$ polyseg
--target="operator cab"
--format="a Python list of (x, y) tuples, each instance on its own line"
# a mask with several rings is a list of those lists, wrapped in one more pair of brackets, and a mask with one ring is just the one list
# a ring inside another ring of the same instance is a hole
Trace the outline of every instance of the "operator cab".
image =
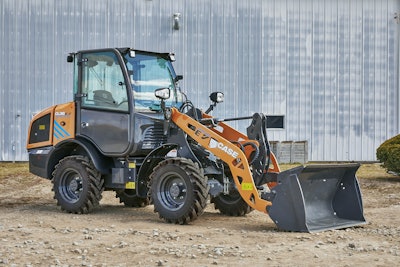
[(155, 89), (168, 88), (171, 92), (171, 97), (165, 101), (165, 106), (180, 108), (185, 101), (184, 96), (177, 83), (183, 77), (176, 74), (172, 65), (175, 56), (170, 53), (158, 53), (135, 50), (128, 48), (110, 49), (101, 49), (80, 51), (69, 55), (66, 61), (74, 63), (74, 94), (77, 107), (76, 120), (76, 134), (78, 138), (82, 138), (95, 145), (101, 153), (108, 156), (145, 155), (150, 151), (154, 149), (164, 142), (166, 137), (163, 133), (163, 115), (160, 101), (154, 94)]
[(171, 107), (180, 107), (184, 101), (184, 95), (182, 94), (178, 85), (178, 81), (182, 79), (182, 75), (176, 75), (172, 63), (175, 59), (173, 53), (158, 53), (135, 50), (128, 48), (122, 48), (120, 49), (110, 49), (81, 51), (75, 54), (70, 54), (67, 59), (68, 62), (73, 62), (75, 56), (75, 71), (74, 94), (81, 102), (83, 107), (87, 108), (112, 110), (123, 112), (129, 112), (129, 107), (132, 106), (136, 112), (160, 112), (160, 104), (158, 99), (154, 95), (155, 90), (161, 88), (169, 88), (171, 91), (171, 98), (166, 102), (166, 106)]

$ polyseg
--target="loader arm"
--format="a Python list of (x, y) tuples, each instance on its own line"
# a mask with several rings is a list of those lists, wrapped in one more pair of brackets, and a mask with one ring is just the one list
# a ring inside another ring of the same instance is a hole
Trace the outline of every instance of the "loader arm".
[[(267, 184), (270, 189), (276, 185), (276, 179), (277, 175), (281, 172), (279, 165), (275, 156), (272, 151), (266, 152), (268, 151), (260, 152), (260, 157), (258, 157), (258, 164), (252, 165), (253, 177), (253, 182), (255, 182), (256, 186), (263, 184)], [(223, 137), (231, 142), (245, 144), (250, 142), (255, 144), (259, 149), (266, 149), (267, 144), (266, 133), (260, 134), (259, 139), (255, 140), (249, 139), (249, 137), (240, 132), (226, 124), (222, 122), (218, 122), (218, 127), (214, 127), (208, 128), (212, 131)], [(251, 155), (254, 151), (254, 147), (250, 146), (244, 146), (244, 151), (247, 158), (251, 158)], [(268, 163), (264, 164), (261, 163), (261, 158), (266, 157), (264, 156), (268, 157), (269, 165)], [(210, 115), (203, 113), (203, 118), (208, 119), (213, 118)], [(264, 143), (264, 146), (260, 146), (260, 144), (257, 140)], [(264, 177), (271, 177), (265, 180), (259, 178)], [(261, 114), (257, 114), (258, 119), (262, 119), (260, 115)], [(254, 123), (254, 114), (252, 118)], [(262, 131), (266, 129), (264, 129), (257, 129)], [(259, 127), (262, 125), (258, 125)], [(250, 160), (253, 161), (254, 159)]]
[[(208, 129), (214, 132), (223, 137), (227, 140), (239, 142), (247, 141), (251, 141), (256, 143), (257, 144), (258, 142), (254, 140), (249, 140), (247, 136), (226, 124), (227, 123), (219, 122), (218, 124), (218, 128), (213, 127)], [(277, 161), (276, 157), (272, 151), (271, 151), (269, 156), (270, 158), (270, 165), (268, 169), (269, 174), (270, 173), (274, 173), (278, 174), (281, 170)], [(251, 147), (245, 147), (245, 153), (248, 158), (251, 152), (252, 152)], [(203, 113), (203, 118), (212, 118), (212, 116), (208, 114)], [(277, 183), (268, 183), (271, 187)]]
[[(181, 129), (202, 146), (224, 161), (229, 166), (234, 181), (241, 196), (250, 207), (262, 212), (267, 213), (267, 207), (272, 206), (271, 202), (260, 198), (259, 193), (254, 183), (248, 160), (245, 153), (236, 145), (226, 139), (216, 131), (214, 131), (197, 121), (187, 115), (180, 112), (175, 108), (171, 108), (171, 120)], [(233, 138), (247, 139), (247, 137), (239, 132), (233, 133), (234, 129), (228, 128), (230, 133), (227, 135)]]

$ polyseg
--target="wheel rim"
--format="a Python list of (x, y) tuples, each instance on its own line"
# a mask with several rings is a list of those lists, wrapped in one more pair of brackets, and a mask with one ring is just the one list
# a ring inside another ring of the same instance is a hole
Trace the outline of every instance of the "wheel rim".
[(178, 176), (174, 173), (167, 173), (162, 180), (160, 187), (157, 194), (160, 201), (163, 206), (171, 210), (177, 210), (185, 203), (187, 195), (187, 185), (184, 179), (180, 176)]
[(73, 203), (77, 202), (80, 198), (83, 187), (83, 180), (79, 173), (74, 170), (70, 169), (68, 169), (62, 175), (60, 180), (59, 191), (61, 194), (68, 202)]

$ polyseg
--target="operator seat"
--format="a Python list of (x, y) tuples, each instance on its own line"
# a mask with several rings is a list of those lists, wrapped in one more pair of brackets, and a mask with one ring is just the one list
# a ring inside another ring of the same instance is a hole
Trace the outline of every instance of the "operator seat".
[(109, 107), (115, 107), (117, 103), (110, 92), (105, 90), (97, 90), (93, 92), (94, 94), (93, 99), (96, 106)]

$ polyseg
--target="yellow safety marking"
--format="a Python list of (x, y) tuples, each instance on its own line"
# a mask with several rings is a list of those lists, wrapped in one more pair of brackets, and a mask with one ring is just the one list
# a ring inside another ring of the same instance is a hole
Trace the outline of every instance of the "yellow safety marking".
[(134, 162), (129, 162), (128, 167), (134, 169), (132, 168), (136, 168), (136, 163)]
[(245, 191), (253, 190), (253, 186), (252, 183), (244, 183), (246, 182), (242, 183), (242, 190), (247, 190)]
[(135, 182), (127, 182), (125, 188), (128, 189), (135, 189)]

